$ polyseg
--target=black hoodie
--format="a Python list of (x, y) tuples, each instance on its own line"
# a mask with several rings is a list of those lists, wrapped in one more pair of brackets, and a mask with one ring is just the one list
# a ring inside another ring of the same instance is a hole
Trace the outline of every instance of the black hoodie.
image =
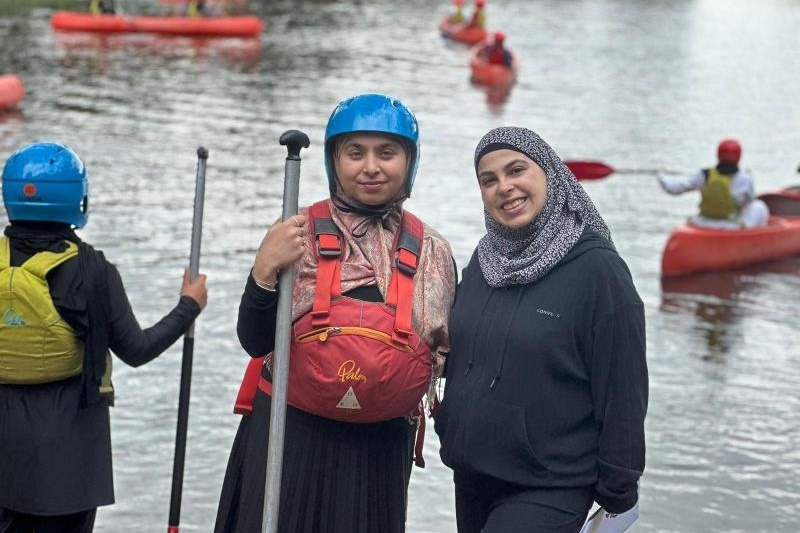
[(452, 346), (447, 362), (444, 398), (434, 426), (441, 440), (441, 459), (456, 471), (483, 474), (502, 481), (535, 488), (594, 487), (594, 499), (609, 512), (625, 512), (638, 501), (637, 485), (645, 463), (644, 423), (648, 391), (643, 303), (637, 293), (626, 265), (613, 248), (594, 231), (587, 229), (566, 257), (546, 275), (535, 283), (492, 289), (485, 281), (474, 253), (459, 285), (449, 326)]

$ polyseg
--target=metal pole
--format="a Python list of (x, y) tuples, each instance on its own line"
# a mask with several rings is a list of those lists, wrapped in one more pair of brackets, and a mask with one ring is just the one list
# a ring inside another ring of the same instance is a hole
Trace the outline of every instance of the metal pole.
[[(294, 265), (281, 270), (279, 278), (279, 288), (272, 379), (272, 392), (264, 504), (262, 526), (262, 533), (277, 533), (285, 430), (286, 406), (290, 350), (292, 295), (294, 276)], [(282, 217), (284, 221), (297, 213), (300, 170), (300, 150), (309, 146), (309, 140), (306, 134), (296, 130), (290, 130), (281, 135), (279, 143), (287, 147), (288, 154), (286, 158)]]
[[(179, 400), (173, 470), (168, 529), (168, 533), (178, 533), (179, 527), (187, 432), (194, 342), (194, 321), (186, 331), (184, 338)], [(197, 166), (189, 270), (190, 268), (190, 278), (193, 282), (198, 277), (203, 213), (206, 163), (208, 156), (208, 150), (202, 146), (197, 149), (198, 162)]]

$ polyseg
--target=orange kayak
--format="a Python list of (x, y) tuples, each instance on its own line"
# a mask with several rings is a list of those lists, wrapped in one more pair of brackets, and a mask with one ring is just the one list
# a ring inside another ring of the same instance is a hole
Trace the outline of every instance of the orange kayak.
[(110, 33), (132, 32), (204, 37), (252, 37), (260, 35), (263, 29), (263, 23), (258, 17), (248, 16), (196, 18), (182, 17), (133, 16), (111, 15), (102, 15), (65, 11), (56, 11), (51, 18), (51, 26), (56, 30)]
[(516, 80), (519, 64), (518, 56), (512, 50), (512, 64), (510, 68), (505, 65), (495, 64), (489, 63), (481, 52), (490, 43), (485, 41), (475, 45), (470, 49), (469, 58), (469, 62), (471, 70), (471, 79), (474, 83), (478, 83), (484, 85), (500, 87), (510, 87)]
[(443, 37), (459, 42), (467, 44), (475, 44), (486, 40), (488, 36), (488, 32), (484, 27), (474, 26), (465, 23), (459, 24), (451, 24), (446, 16), (441, 19), (439, 25), (439, 29)]
[(800, 186), (782, 189), (775, 192), (761, 194), (758, 198), (764, 201), (767, 205), (771, 214), (781, 216), (796, 216), (800, 217)]
[(662, 276), (671, 276), (709, 271), (734, 269), (800, 254), (800, 217), (790, 217), (770, 216), (768, 225), (763, 227), (735, 230), (725, 230), (699, 227), (684, 223), (673, 231), (669, 237), (662, 254)]
[(0, 75), (0, 110), (2, 110), (15, 107), (23, 98), (25, 93), (25, 88), (21, 78), (14, 74), (8, 74), (4, 75)]

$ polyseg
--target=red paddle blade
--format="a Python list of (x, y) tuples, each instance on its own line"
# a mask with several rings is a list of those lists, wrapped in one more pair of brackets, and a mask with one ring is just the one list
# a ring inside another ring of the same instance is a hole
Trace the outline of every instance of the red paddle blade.
[(593, 180), (605, 178), (616, 170), (610, 166), (598, 161), (588, 161), (566, 160), (565, 163), (578, 180)]

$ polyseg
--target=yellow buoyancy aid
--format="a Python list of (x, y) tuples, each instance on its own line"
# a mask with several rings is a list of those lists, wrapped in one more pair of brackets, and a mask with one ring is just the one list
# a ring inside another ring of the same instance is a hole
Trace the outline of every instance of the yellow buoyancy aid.
[(712, 168), (708, 170), (705, 183), (701, 191), (702, 198), (700, 205), (700, 214), (705, 217), (715, 219), (733, 219), (738, 213), (738, 207), (732, 193), (732, 176), (722, 173), (716, 168)]
[(0, 384), (38, 384), (60, 380), (80, 374), (82, 370), (84, 345), (76, 336), (73, 329), (59, 314), (52, 300), (46, 275), (54, 268), (78, 254), (78, 246), (70, 241), (66, 250), (59, 253), (45, 251), (34, 254), (23, 265), (16, 267), (10, 266), (10, 243), (6, 237), (0, 237)]
[(186, 9), (186, 16), (190, 18), (201, 18), (205, 16), (204, 12), (205, 8), (203, 4), (195, 0), (191, 0), (193, 1), (188, 2)]

